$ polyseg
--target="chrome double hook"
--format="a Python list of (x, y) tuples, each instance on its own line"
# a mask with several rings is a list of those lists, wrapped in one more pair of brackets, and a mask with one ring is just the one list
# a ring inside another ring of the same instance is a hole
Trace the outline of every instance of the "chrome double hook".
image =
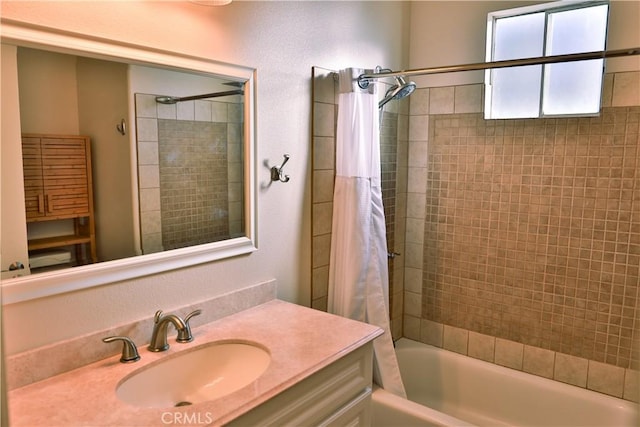
[(271, 180), (274, 181), (287, 182), (291, 179), (288, 175), (284, 175), (283, 170), (285, 164), (289, 161), (290, 157), (288, 154), (284, 154), (284, 160), (281, 166), (280, 167), (274, 166), (271, 169)]

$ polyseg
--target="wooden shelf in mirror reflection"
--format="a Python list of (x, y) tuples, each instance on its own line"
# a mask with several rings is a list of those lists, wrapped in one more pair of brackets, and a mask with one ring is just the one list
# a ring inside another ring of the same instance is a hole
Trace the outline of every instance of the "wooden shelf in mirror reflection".
[(37, 251), (71, 246), (75, 252), (75, 264), (79, 265), (97, 262), (93, 199), (90, 141), (88, 136), (66, 135), (23, 134), (22, 138), (26, 223), (39, 223), (69, 220), (73, 220), (73, 233), (29, 239), (28, 248), (30, 257)]

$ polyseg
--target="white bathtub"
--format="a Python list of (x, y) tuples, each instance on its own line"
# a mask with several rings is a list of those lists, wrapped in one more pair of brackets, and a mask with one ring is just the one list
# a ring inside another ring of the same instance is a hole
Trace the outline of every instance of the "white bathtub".
[(498, 427), (502, 426), (535, 427), (551, 426), (564, 427), (584, 426), (605, 427), (624, 427), (638, 426), (638, 404), (577, 387), (510, 369), (402, 338), (395, 344), (402, 376), (410, 402), (380, 389), (375, 389), (373, 393), (373, 427), (402, 426), (485, 426)]

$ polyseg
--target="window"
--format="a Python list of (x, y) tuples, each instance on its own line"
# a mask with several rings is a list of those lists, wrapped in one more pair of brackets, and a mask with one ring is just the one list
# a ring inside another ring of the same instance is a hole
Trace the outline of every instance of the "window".
[[(485, 119), (528, 118), (568, 115), (596, 115), (600, 108), (604, 59), (594, 59), (573, 62), (533, 65), (487, 70), (485, 74)], [(597, 1), (585, 2), (561, 1), (540, 5), (488, 13), (487, 42), (487, 61), (496, 61), (587, 52), (604, 51), (605, 47), (608, 12), (608, 2)]]

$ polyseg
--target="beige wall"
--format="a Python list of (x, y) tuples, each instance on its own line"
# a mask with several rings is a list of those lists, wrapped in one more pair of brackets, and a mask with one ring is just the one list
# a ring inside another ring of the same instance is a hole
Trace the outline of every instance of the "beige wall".
[[(403, 29), (408, 29), (403, 2), (234, 2), (225, 7), (209, 8), (186, 2), (156, 2), (140, 1), (118, 2), (116, 7), (110, 2), (1, 2), (3, 17), (200, 56), (257, 68), (258, 190), (258, 251), (250, 255), (155, 276), (111, 284), (77, 292), (4, 306), (5, 355), (14, 353), (145, 317), (161, 308), (166, 311), (272, 278), (278, 280), (278, 297), (306, 305), (310, 300), (310, 156), (311, 66), (321, 64), (337, 69), (351, 66), (372, 67), (380, 63), (397, 69), (402, 66)], [(287, 184), (278, 183), (268, 186), (269, 172), (263, 163), (280, 164), (284, 152), (292, 155), (285, 172), (292, 178)]]

